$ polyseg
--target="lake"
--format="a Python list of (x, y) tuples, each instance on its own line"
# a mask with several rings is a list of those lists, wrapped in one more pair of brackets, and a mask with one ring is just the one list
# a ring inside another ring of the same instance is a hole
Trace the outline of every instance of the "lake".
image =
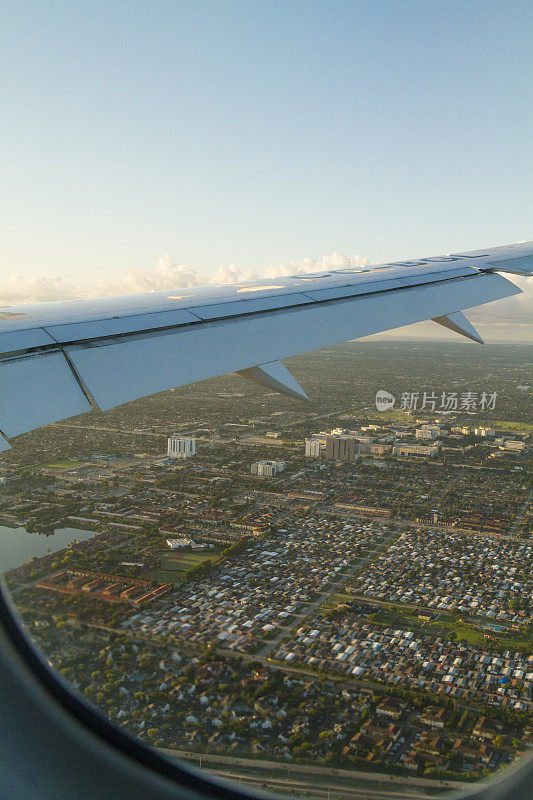
[(65, 548), (75, 540), (86, 541), (94, 536), (95, 532), (73, 528), (64, 528), (56, 530), (53, 534), (48, 536), (36, 533), (28, 533), (24, 527), (14, 528), (0, 526), (0, 573), (28, 562), (34, 556), (40, 557)]

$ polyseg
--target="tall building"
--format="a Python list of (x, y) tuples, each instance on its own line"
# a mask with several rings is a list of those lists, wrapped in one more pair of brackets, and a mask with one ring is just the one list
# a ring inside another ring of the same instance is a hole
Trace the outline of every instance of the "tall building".
[(441, 434), (441, 429), (439, 425), (425, 424), (415, 430), (415, 438), (419, 439), (432, 440), (437, 440)]
[(360, 453), (360, 444), (356, 437), (352, 436), (344, 436), (332, 435), (327, 437), (326, 442), (326, 459), (330, 460), (350, 462), (356, 461), (359, 457)]
[(174, 435), (168, 439), (168, 456), (172, 458), (186, 458), (194, 456), (196, 451), (196, 441), (194, 437), (187, 437)]
[(494, 437), (496, 432), (494, 428), (486, 427), (483, 426), (475, 428), (474, 432), (476, 436), (483, 437)]
[(262, 460), (251, 465), (251, 474), (257, 475), (263, 477), (273, 477), (286, 469), (286, 462), (265, 460)]
[(320, 456), (321, 447), (321, 443), (319, 439), (314, 437), (305, 440), (305, 457), (312, 457), (316, 458)]

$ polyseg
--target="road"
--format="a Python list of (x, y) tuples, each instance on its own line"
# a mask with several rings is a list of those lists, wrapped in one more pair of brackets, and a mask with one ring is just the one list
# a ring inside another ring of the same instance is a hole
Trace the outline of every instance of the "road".
[(421, 792), (417, 790), (411, 791), (395, 791), (367, 786), (367, 781), (359, 780), (354, 784), (347, 781), (336, 783), (327, 782), (320, 780), (315, 781), (309, 780), (244, 774), (215, 769), (211, 769), (212, 774), (225, 780), (234, 782), (240, 787), (246, 787), (267, 790), (277, 794), (290, 795), (295, 795), (300, 798), (305, 797), (330, 800), (430, 800), (434, 795)]
[(126, 434), (144, 436), (148, 436), (165, 439), (169, 439), (166, 434), (130, 429), (120, 428), (105, 426), (94, 426), (66, 423), (61, 423), (56, 426), (58, 427), (69, 428), (75, 430), (89, 430), (110, 433)]
[[(291, 788), (302, 788), (313, 789), (323, 797), (328, 791), (342, 791), (341, 797), (368, 797), (373, 796), (391, 798), (427, 798), (433, 796), (424, 790), (434, 790), (465, 789), (465, 783), (454, 781), (437, 781), (424, 778), (399, 776), (376, 772), (341, 769), (311, 765), (210, 754), (201, 754), (188, 751), (163, 749), (168, 755), (195, 763), (202, 767), (209, 766), (221, 774), (255, 781), (257, 786), (269, 782), (282, 783)], [(242, 774), (247, 770), (251, 770), (253, 775)], [(378, 788), (368, 786), (378, 783)]]

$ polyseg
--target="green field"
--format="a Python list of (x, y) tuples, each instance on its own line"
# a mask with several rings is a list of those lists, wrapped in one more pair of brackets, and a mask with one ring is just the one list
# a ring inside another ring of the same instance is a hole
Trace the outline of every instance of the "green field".
[[(75, 461), (66, 460), (64, 461), (59, 461), (51, 463), (45, 463), (39, 466), (42, 469), (52, 469), (61, 470), (70, 469), (78, 467), (83, 464), (89, 463), (85, 461), (81, 461), (73, 460)], [(93, 466), (92, 462), (90, 462)]]
[(373, 419), (375, 422), (384, 423), (396, 421), (412, 421), (413, 417), (407, 412), (395, 408), (382, 412), (374, 412), (372, 413), (368, 412), (368, 417)]
[(215, 561), (221, 552), (215, 548), (215, 549), (203, 551), (200, 553), (189, 552), (179, 553), (164, 553), (161, 557), (161, 568), (152, 572), (150, 576), (165, 583), (180, 583), (183, 572), (206, 561)]
[(506, 629), (498, 632), (483, 629), (472, 623), (456, 617), (452, 614), (441, 613), (438, 619), (430, 621), (424, 621), (418, 618), (418, 611), (397, 606), (378, 610), (370, 616), (370, 621), (387, 626), (406, 626), (416, 631), (437, 636), (448, 637), (453, 634), (457, 640), (462, 639), (473, 645), (487, 645), (490, 639), (498, 643), (498, 647), (522, 650), (528, 650), (531, 646), (531, 630), (527, 630), (521, 635)]
[[(421, 633), (448, 638), (452, 634), (458, 640), (463, 639), (470, 644), (487, 646), (490, 640), (497, 642), (498, 647), (528, 651), (531, 647), (533, 639), (533, 625), (529, 626), (522, 634), (509, 630), (495, 631), (485, 630), (474, 623), (457, 617), (449, 613), (440, 613), (438, 619), (427, 621), (419, 619), (417, 610), (401, 606), (384, 606), (378, 609), (369, 617), (369, 621), (385, 627), (394, 627), (405, 628)], [(325, 610), (331, 611), (343, 603), (354, 601), (354, 597), (344, 594), (337, 594), (332, 596), (324, 606)]]
[(533, 423), (520, 422), (512, 421), (495, 421), (494, 422), (486, 423), (490, 426), (492, 425), (496, 429), (502, 429), (513, 430), (519, 433), (529, 433), (533, 432)]

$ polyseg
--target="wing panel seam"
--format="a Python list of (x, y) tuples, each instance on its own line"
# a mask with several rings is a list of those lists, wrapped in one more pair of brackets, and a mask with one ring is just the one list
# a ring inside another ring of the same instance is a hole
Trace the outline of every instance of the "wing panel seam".
[(80, 389), (83, 393), (93, 409), (99, 410), (99, 406), (82, 378), (79, 374), (70, 357), (63, 347), (59, 347), (59, 350), (63, 356), (70, 370)]

